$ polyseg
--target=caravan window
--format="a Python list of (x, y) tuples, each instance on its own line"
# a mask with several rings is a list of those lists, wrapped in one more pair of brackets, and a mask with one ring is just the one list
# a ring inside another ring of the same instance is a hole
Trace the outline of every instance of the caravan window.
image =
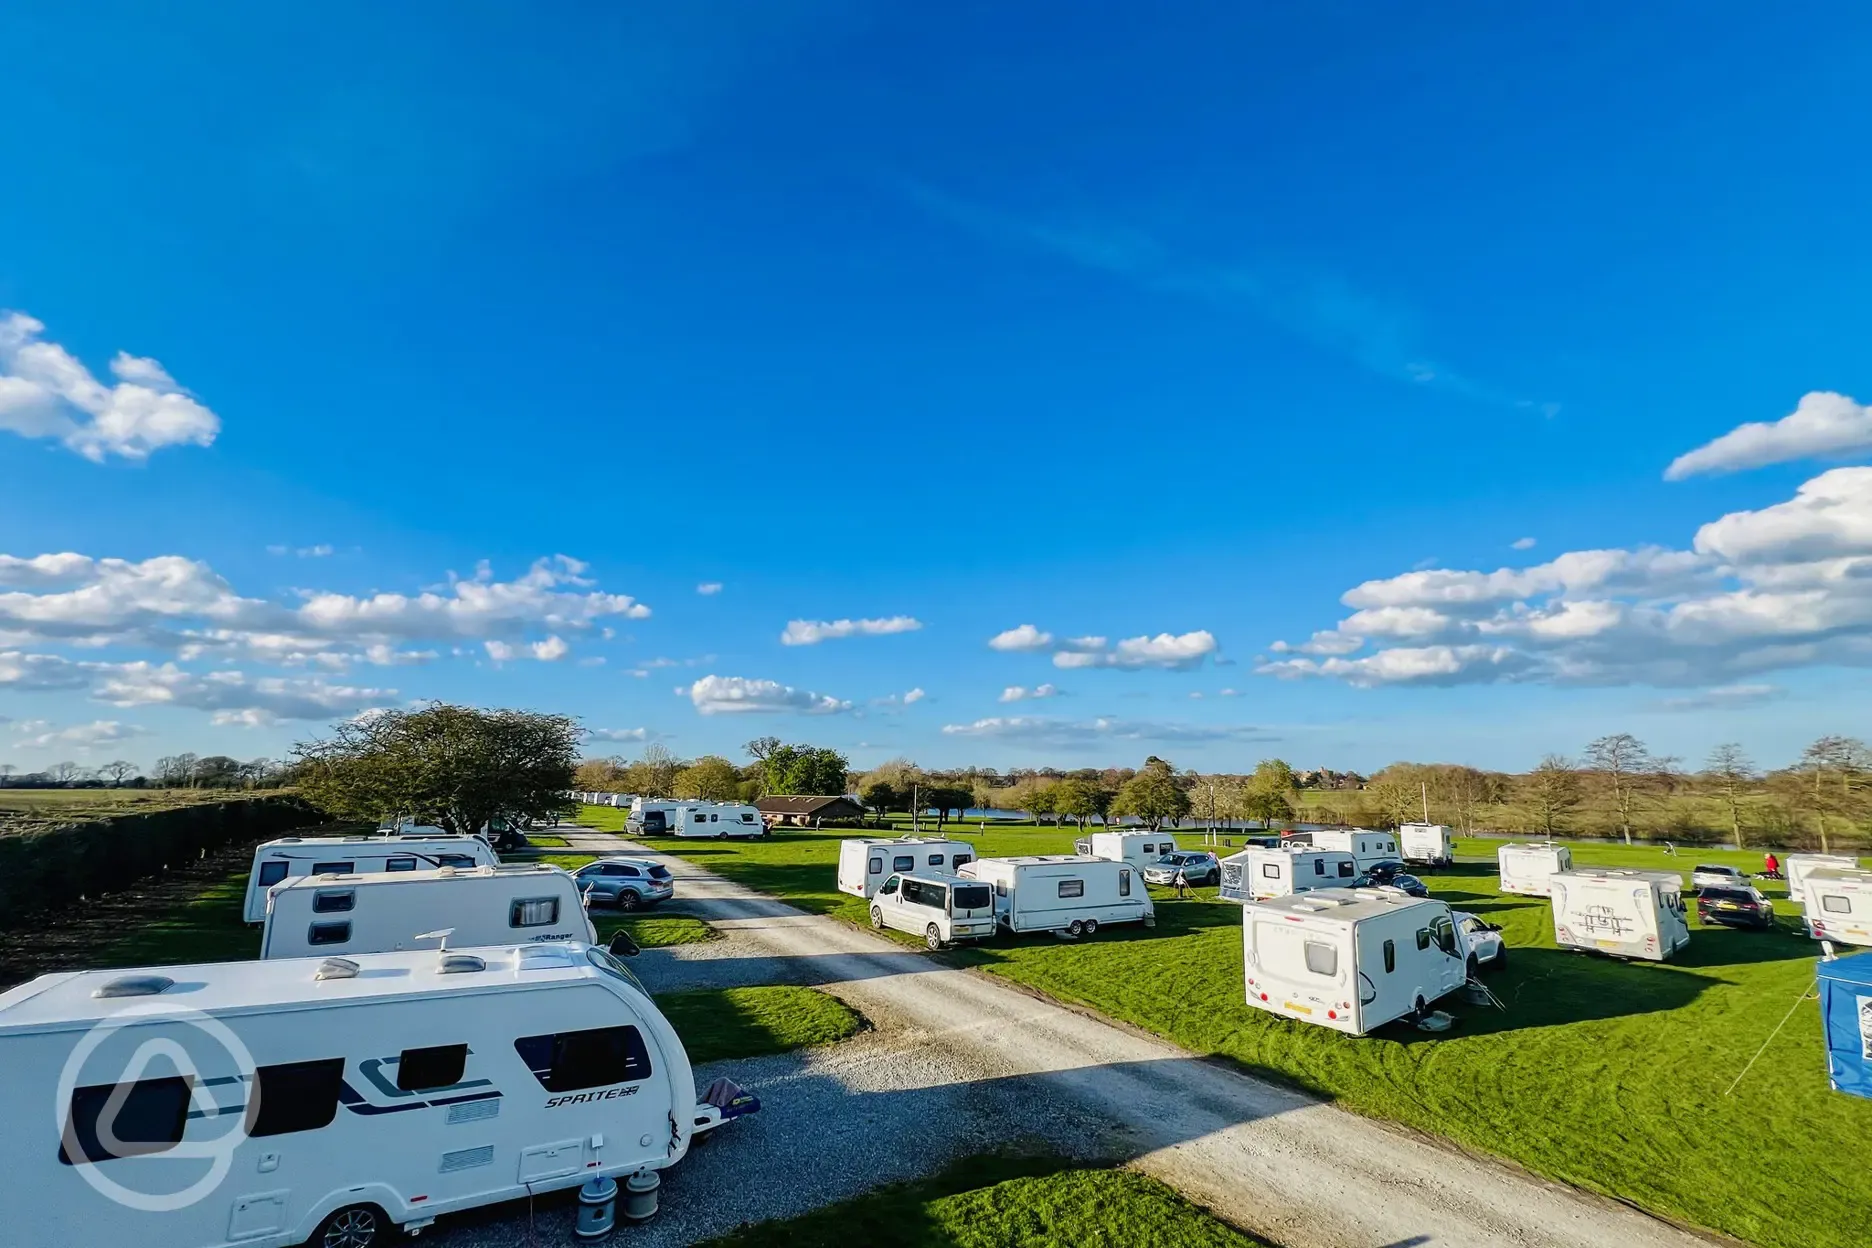
[(437, 859), (438, 866), (462, 869), (472, 869), (475, 865), (474, 860), (471, 856), (452, 854), (438, 854)]
[(972, 854), (958, 853), (953, 856), (951, 862), (951, 867), (957, 869), (973, 860)]
[(465, 1043), (403, 1050), (398, 1063), (396, 1078), (398, 1089), (416, 1092), (448, 1088), (460, 1082), (464, 1073), (468, 1047)]
[(929, 866), (940, 867), (943, 863), (944, 857), (941, 853), (929, 855), (927, 861)]
[(277, 884), (287, 877), (289, 865), (286, 861), (269, 861), (260, 864), (258, 875), (258, 886), (265, 888)]
[(519, 928), (545, 926), (557, 923), (559, 912), (559, 898), (516, 899), (510, 906), (510, 927)]
[(1261, 869), (1262, 875), (1266, 878), (1275, 879), (1279, 879), (1281, 875), (1279, 864), (1275, 863), (1263, 863)]
[(308, 933), (308, 944), (313, 946), (348, 943), (351, 937), (351, 924), (347, 922), (334, 922), (330, 923), (315, 923), (310, 926)]
[(352, 862), (346, 861), (344, 862), (315, 863), (310, 874), (352, 874), (356, 865)]
[(1383, 942), (1382, 948), (1385, 973), (1395, 972), (1396, 956), (1395, 942), (1388, 939)]
[(1431, 939), (1431, 932), (1427, 929), (1419, 929), (1416, 934), (1416, 946), (1419, 951), (1426, 950), (1430, 947)]
[(400, 872), (413, 871), (417, 869), (417, 859), (411, 856), (389, 858), (385, 864), (385, 872)]
[[(58, 1157), (60, 1163), (68, 1165), (161, 1153), (181, 1143), (191, 1101), (191, 1081), (182, 1075), (135, 1081), (128, 1085), (97, 1085), (73, 1089)], [(115, 1096), (121, 1100), (111, 1117), (102, 1123), (105, 1138), (100, 1138), (100, 1119)]]
[(1842, 914), (1850, 914), (1852, 910), (1850, 898), (1840, 895), (1823, 895), (1821, 900), (1823, 910), (1829, 913)]
[(1315, 859), (1313, 864), (1315, 869), (1315, 874), (1322, 876), (1326, 874), (1324, 859)]
[(1303, 945), (1305, 961), (1308, 971), (1323, 976), (1336, 977), (1337, 969), (1337, 949), (1332, 945), (1314, 941), (1305, 941)]
[(355, 908), (356, 891), (347, 889), (340, 891), (319, 890), (314, 893), (312, 908), (313, 913), (330, 913), (349, 912)]
[(247, 1110), (247, 1135), (255, 1138), (324, 1128), (336, 1117), (345, 1059), (334, 1058), (258, 1067)]
[(883, 872), (883, 859), (880, 857), (873, 857), (869, 859), (868, 874), (878, 874)]
[(637, 1027), (626, 1025), (518, 1038), (514, 1043), (516, 1051), (547, 1092), (560, 1093), (619, 1083), (639, 1081), (649, 1077), (652, 1071), (648, 1053)]
[(898, 872), (907, 872), (914, 869), (914, 857), (906, 855), (893, 857), (892, 870)]
[(1119, 878), (1119, 896), (1126, 897), (1131, 896), (1131, 872), (1127, 870), (1121, 870)]
[(1338, 875), (1343, 878), (1355, 875), (1356, 864), (1352, 862), (1345, 862), (1343, 861), (1338, 864)]
[(1084, 881), (1076, 879), (1058, 881), (1058, 897), (1063, 898), (1078, 898), (1084, 895)]

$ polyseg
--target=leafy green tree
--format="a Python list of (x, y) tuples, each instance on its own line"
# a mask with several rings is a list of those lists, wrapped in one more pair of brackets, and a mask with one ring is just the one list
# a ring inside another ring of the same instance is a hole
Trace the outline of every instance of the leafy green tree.
[(767, 792), (771, 794), (826, 796), (838, 796), (846, 793), (848, 764), (845, 756), (832, 749), (782, 744), (773, 748), (764, 761)]
[(1181, 818), (1189, 813), (1191, 806), (1189, 795), (1176, 781), (1174, 773), (1166, 766), (1151, 766), (1162, 761), (1153, 758), (1147, 761), (1146, 768), (1123, 784), (1110, 808), (1110, 813), (1116, 817), (1132, 816), (1144, 819), (1153, 831), (1160, 829), (1165, 820)]
[(436, 703), (417, 711), (391, 711), (338, 725), (331, 738), (301, 743), (295, 749), (301, 793), (314, 804), (341, 819), (376, 820), (408, 817), (459, 833), (475, 833), (494, 819), (524, 820), (555, 818), (566, 812), (578, 758), (579, 726), (571, 717), (507, 710), (486, 710)]
[(1035, 783), (1028, 792), (1025, 807), (1035, 818), (1036, 822), (1043, 822), (1050, 817), (1056, 817), (1058, 813), (1057, 807), (1058, 787), (1057, 783)]
[(709, 801), (731, 801), (739, 798), (741, 781), (736, 766), (726, 758), (710, 755), (697, 760), (677, 774), (673, 783), (674, 796)]
[(873, 780), (861, 783), (859, 790), (860, 801), (877, 815), (881, 821), (887, 812), (898, 808), (903, 799), (893, 785), (886, 781)]
[(935, 810), (939, 831), (943, 828), (950, 811), (954, 811), (959, 820), (973, 800), (972, 788), (939, 785), (923, 790), (920, 795), (922, 805)]
[(1276, 758), (1259, 761), (1250, 780), (1250, 788), (1255, 791), (1277, 794), (1285, 797), (1300, 788), (1294, 770), (1283, 760)]
[(1087, 819), (1098, 813), (1100, 789), (1098, 785), (1085, 779), (1073, 778), (1059, 783), (1054, 790), (1054, 807), (1059, 816), (1073, 819), (1082, 833)]
[(1243, 796), (1239, 804), (1246, 818), (1261, 821), (1266, 828), (1277, 822), (1291, 820), (1294, 815), (1293, 807), (1280, 792), (1258, 789), (1250, 789)]

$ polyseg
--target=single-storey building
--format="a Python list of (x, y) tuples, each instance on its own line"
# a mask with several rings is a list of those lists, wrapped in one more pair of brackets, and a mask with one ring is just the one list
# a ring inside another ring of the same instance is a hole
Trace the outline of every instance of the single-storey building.
[(810, 827), (843, 824), (861, 824), (867, 812), (859, 802), (847, 796), (817, 796), (782, 795), (759, 798), (754, 804), (770, 826)]

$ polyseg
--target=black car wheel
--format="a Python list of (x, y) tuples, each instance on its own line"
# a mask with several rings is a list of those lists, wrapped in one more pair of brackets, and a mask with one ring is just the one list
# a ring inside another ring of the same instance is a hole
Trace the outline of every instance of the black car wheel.
[(617, 903), (619, 908), (626, 911), (630, 911), (638, 909), (641, 903), (641, 899), (637, 893), (629, 890), (624, 890), (619, 893)]

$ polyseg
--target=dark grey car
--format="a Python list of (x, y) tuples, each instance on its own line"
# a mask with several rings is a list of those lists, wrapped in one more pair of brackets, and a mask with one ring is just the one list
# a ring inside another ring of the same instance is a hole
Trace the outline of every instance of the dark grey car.
[(573, 874), (579, 890), (590, 906), (609, 905), (625, 910), (632, 910), (670, 898), (674, 892), (673, 879), (667, 868), (649, 859), (608, 856), (579, 869)]

